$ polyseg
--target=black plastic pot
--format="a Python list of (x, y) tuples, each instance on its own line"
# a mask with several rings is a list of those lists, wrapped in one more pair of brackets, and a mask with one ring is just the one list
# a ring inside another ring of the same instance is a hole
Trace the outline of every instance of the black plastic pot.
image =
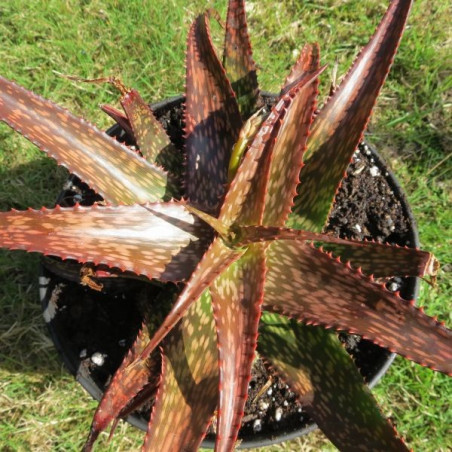
[[(63, 263), (62, 267), (55, 259), (50, 261), (45, 258), (41, 267), (39, 280), (40, 296), (45, 318), (53, 341), (67, 368), (96, 401), (100, 399), (111, 375), (100, 365), (95, 365), (92, 359), (97, 352), (96, 363), (115, 355), (119, 355), (109, 366), (114, 369), (118, 367), (123, 355), (128, 349), (135, 337), (142, 320), (138, 306), (142, 298), (150, 299), (158, 294), (160, 288), (143, 281), (120, 279), (106, 283), (107, 294), (96, 292), (70, 279), (74, 271)], [(315, 429), (316, 425), (311, 422), (300, 427), (267, 432), (260, 432), (242, 438), (239, 448), (252, 448), (265, 446), (289, 440), (307, 433)], [(400, 203), (404, 214), (410, 225), (410, 231), (407, 238), (411, 246), (419, 246), (416, 225), (405, 196), (393, 174), (374, 149), (368, 147), (375, 165), (379, 167), (395, 197)], [(367, 344), (372, 350), (372, 355), (376, 363), (375, 370), (365, 377), (370, 387), (374, 386), (382, 377), (392, 362), (395, 355), (372, 344)], [(405, 278), (401, 293), (406, 298), (416, 298), (420, 282), (415, 278)], [(181, 104), (183, 97), (176, 97), (153, 105), (154, 111), (159, 115)], [(71, 179), (59, 198), (57, 203), (64, 203), (69, 197), (73, 201), (80, 201), (80, 195), (69, 186), (74, 183), (79, 186), (77, 179)], [(129, 423), (143, 430), (147, 430), (147, 420), (141, 413), (135, 413), (126, 418)], [(118, 125), (107, 130), (109, 134), (121, 140), (125, 137)], [(96, 319), (97, 324), (87, 331), (86, 321), (87, 317)], [(213, 448), (214, 442), (212, 438), (207, 437), (202, 447)], [(93, 203), (95, 195), (91, 193), (91, 199), (86, 200), (87, 204)]]

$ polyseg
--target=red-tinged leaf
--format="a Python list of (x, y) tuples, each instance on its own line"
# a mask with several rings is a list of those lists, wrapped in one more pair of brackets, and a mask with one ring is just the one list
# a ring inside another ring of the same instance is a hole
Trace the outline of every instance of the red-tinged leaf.
[(241, 424), (251, 375), (251, 368), (255, 352), (257, 337), (257, 332), (261, 310), (265, 272), (265, 263), (264, 244), (255, 244), (250, 246), (245, 254), (225, 271), (213, 283), (211, 287), (212, 300), (218, 336), (220, 378), (220, 392), (216, 444), (215, 450), (219, 452), (233, 451), (234, 447)]
[(263, 313), (261, 331), (258, 346), (259, 353), (271, 362), (275, 369), (296, 393), (300, 394), (300, 401), (325, 435), (342, 451), (408, 451), (404, 443), (398, 436), (392, 425), (386, 420), (350, 357), (335, 336), (320, 328), (304, 325), (275, 314)]
[(302, 170), (300, 176), (299, 197), (296, 202), (297, 212), (301, 217), (300, 228), (318, 231), (322, 229), (331, 207), (333, 199), (355, 150), (361, 139), (380, 89), (383, 84), (396, 52), (405, 24), (412, 0), (393, 0), (372, 39), (362, 51), (349, 72), (337, 90), (321, 111), (314, 122), (308, 144), (305, 162), (307, 163)]
[(166, 132), (161, 124), (155, 117), (153, 112), (147, 103), (141, 97), (137, 91), (132, 89), (126, 92), (121, 99), (121, 103), (126, 113), (131, 125), (138, 146), (142, 155), (148, 162), (157, 164), (169, 171), (177, 166), (181, 166), (181, 154), (171, 142)]
[(229, 226), (240, 220), (241, 224), (247, 224), (243, 216), (248, 215), (252, 218), (256, 218), (255, 222), (257, 222), (261, 214), (262, 209), (258, 209), (262, 203), (258, 206), (250, 210), (247, 210), (245, 204), (248, 198), (256, 199), (256, 193), (262, 193), (267, 179), (258, 177), (258, 175), (265, 174), (263, 171), (268, 172), (268, 160), (267, 155), (269, 146), (276, 138), (280, 123), (280, 116), (285, 113), (285, 104), (282, 99), (272, 110), (267, 118), (264, 122), (249, 148), (245, 154), (227, 193), (219, 215), (219, 219)]
[(130, 122), (125, 114), (119, 110), (109, 105), (100, 105), (101, 110), (110, 116), (126, 133), (131, 139), (135, 138)]
[(169, 195), (171, 189), (168, 185), (165, 171), (147, 162), (138, 155), (86, 122), (74, 116), (60, 107), (5, 79), (0, 77), (0, 119), (19, 132), (63, 166), (67, 167), (70, 172), (78, 176), (106, 200), (113, 203), (123, 203), (128, 204), (158, 201)]
[(212, 284), (215, 279), (243, 254), (245, 250), (235, 250), (226, 246), (221, 238), (216, 238), (212, 243), (201, 260), (185, 286), (184, 289), (168, 315), (162, 323), (151, 339), (148, 345), (141, 355), (139, 359), (146, 359), (150, 354), (174, 327), (187, 311), (190, 306), (199, 299), (204, 290)]
[(236, 99), (221, 63), (217, 57), (211, 41), (206, 16), (201, 14), (193, 24), (189, 32), (186, 62), (187, 66), (185, 122), (187, 162), (186, 181), (186, 192), (190, 203), (204, 211), (213, 214), (217, 214), (225, 193), (228, 167), (231, 150), (238, 137), (242, 123)]
[(143, 325), (139, 332), (136, 340), (121, 364), (104, 394), (98, 406), (93, 419), (89, 436), (83, 448), (83, 452), (87, 452), (91, 451), (95, 441), (100, 433), (107, 428), (110, 423), (120, 417), (127, 415), (130, 410), (129, 404), (134, 402), (136, 397), (144, 391), (146, 396), (151, 397), (156, 392), (160, 379), (161, 361), (159, 355), (153, 356), (150, 360), (144, 360), (128, 372), (126, 370), (131, 362), (137, 358), (149, 341), (149, 336), (147, 327)]
[(191, 306), (186, 314), (167, 337), (163, 343), (163, 359), (162, 379), (150, 420), (144, 451), (197, 451), (218, 403), (218, 354), (214, 318), (212, 312), (210, 297), (207, 289), (198, 301)]
[(369, 242), (347, 241), (348, 243), (339, 243), (331, 242), (325, 245), (325, 249), (332, 252), (335, 256), (340, 256), (342, 262), (350, 262), (354, 268), (360, 268), (366, 274), (378, 277), (401, 276), (415, 276), (424, 277), (431, 276), (435, 281), (439, 267), (439, 263), (433, 254), (417, 249), (377, 243), (378, 242)]
[(302, 242), (308, 241), (322, 244), (327, 249), (340, 257), (343, 263), (350, 261), (354, 268), (360, 268), (365, 273), (376, 277), (399, 276), (417, 276), (421, 277), (430, 276), (435, 279), (440, 264), (431, 253), (417, 249), (390, 245), (376, 242), (341, 239), (330, 235), (307, 231), (276, 227), (254, 226), (240, 228), (240, 237), (237, 244), (244, 247), (250, 243), (279, 240), (294, 240)]
[(196, 266), (205, 249), (209, 234), (208, 227), (178, 204), (172, 203), (153, 204), (126, 206), (102, 206), (46, 209), (37, 211), (31, 210), (23, 212), (13, 211), (0, 214), (0, 247), (33, 251), (81, 262), (90, 262), (96, 265), (101, 264), (153, 278), (169, 281), (179, 281), (188, 277)]
[(313, 57), (308, 59), (303, 67), (302, 79), (308, 81), (315, 77), (310, 83), (304, 85), (299, 89), (289, 91), (293, 99), (287, 110), (274, 145), (272, 152), (265, 198), (265, 204), (261, 225), (283, 226), (291, 210), (299, 181), (300, 170), (303, 165), (303, 157), (313, 114), (315, 109), (319, 75), (318, 58)]
[(411, 302), (404, 300), (363, 276), (360, 271), (352, 271), (339, 261), (331, 258), (325, 253), (301, 242), (280, 240), (272, 243), (269, 247), (267, 257), (267, 273), (264, 304), (265, 309), (278, 312), (308, 322), (357, 334), (373, 342), (420, 364), (445, 373), (452, 374), (452, 331), (426, 315)]
[(247, 28), (244, 0), (229, 0), (226, 27), (224, 47), (223, 64), (233, 89), (236, 94), (242, 116), (247, 119), (254, 111), (258, 96), (258, 85), (255, 62), (252, 57), (252, 52), (250, 40)]
[[(287, 134), (279, 135), (281, 129), (286, 131), (291, 127), (285, 123), (287, 114), (293, 119), (291, 108), (294, 104), (295, 111), (304, 112), (304, 108), (301, 108), (299, 100), (305, 99), (305, 92), (311, 92), (310, 85), (317, 77), (321, 70), (305, 76), (286, 94), (275, 105), (257, 133), (250, 147), (246, 153), (227, 194), (220, 213), (220, 220), (229, 225), (239, 221), (241, 225), (256, 224), (261, 221), (266, 200), (267, 187), (271, 164), (272, 153), (279, 139), (281, 144), (287, 140)], [(300, 136), (305, 138), (307, 124), (303, 126), (297, 122), (300, 132)], [(297, 145), (300, 141), (297, 137), (296, 141)], [(282, 150), (279, 144), (277, 149)]]
[(316, 69), (319, 67), (320, 57), (320, 49), (318, 43), (312, 44), (306, 44), (303, 48), (301, 53), (297, 61), (293, 67), (290, 73), (287, 77), (283, 86), (281, 90), (280, 96), (288, 92), (298, 81), (301, 78), (308, 72)]

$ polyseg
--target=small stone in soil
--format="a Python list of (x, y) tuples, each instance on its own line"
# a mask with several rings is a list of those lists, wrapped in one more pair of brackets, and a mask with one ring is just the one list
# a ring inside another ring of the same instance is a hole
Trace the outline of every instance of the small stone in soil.
[(256, 419), (253, 424), (253, 430), (254, 432), (258, 432), (262, 430), (262, 421), (260, 419)]
[(275, 419), (278, 423), (280, 421), (282, 417), (283, 411), (281, 407), (278, 407), (275, 411)]
[(389, 283), (387, 288), (392, 292), (393, 292), (397, 291), (399, 287), (395, 282), (390, 282), (392, 283)]
[(263, 411), (267, 410), (269, 406), (269, 403), (262, 400), (259, 403), (259, 408)]
[(103, 365), (105, 361), (105, 357), (102, 353), (96, 352), (91, 356), (91, 362), (97, 366), (101, 366)]
[(380, 171), (378, 167), (376, 166), (372, 166), (369, 170), (372, 177), (376, 177), (376, 176), (380, 175)]

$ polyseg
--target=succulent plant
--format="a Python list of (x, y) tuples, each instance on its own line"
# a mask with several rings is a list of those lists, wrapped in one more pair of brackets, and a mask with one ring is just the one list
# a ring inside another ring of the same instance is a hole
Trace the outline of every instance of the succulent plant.
[(316, 104), (320, 56), (317, 44), (306, 44), (269, 113), (261, 106), (258, 83), (246, 25), (244, 0), (230, 0), (226, 22), (223, 61), (219, 60), (210, 37), (208, 13), (200, 15), (192, 25), (187, 38), (184, 149), (176, 148), (140, 94), (115, 79), (109, 80), (119, 88), (125, 114), (111, 107), (103, 107), (135, 141), (138, 149), (129, 148), (84, 121), (4, 78), (0, 78), (0, 119), (22, 134), (97, 192), (102, 199), (92, 206), (4, 212), (0, 216), (0, 246), (58, 257), (84, 283), (99, 291), (107, 278), (139, 278), (163, 282), (162, 296), (175, 300), (167, 316), (159, 324), (144, 322), (137, 338), (111, 382), (95, 414), (85, 450), (89, 451), (100, 432), (150, 398), (155, 398), (143, 450), (197, 450), (215, 413), (217, 451), (233, 450), (242, 419), (252, 365), (257, 350), (298, 395), (304, 406), (329, 439), (341, 450), (407, 450), (405, 444), (379, 410), (355, 365), (331, 329), (355, 333), (431, 369), (452, 375), (452, 331), (373, 279), (394, 276), (436, 277), (437, 262), (429, 252), (370, 241), (345, 240), (322, 232), (341, 181), (362, 135), (397, 48), (412, 1), (393, 0), (369, 44), (361, 52), (345, 78), (319, 111)]

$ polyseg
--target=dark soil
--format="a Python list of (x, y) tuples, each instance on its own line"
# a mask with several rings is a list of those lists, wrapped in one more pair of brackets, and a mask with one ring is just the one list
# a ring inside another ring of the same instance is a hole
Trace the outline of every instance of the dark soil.
[[(142, 321), (141, 306), (145, 301), (155, 299), (162, 288), (146, 282), (130, 280), (109, 284), (102, 293), (60, 277), (53, 261), (45, 260), (44, 273), (49, 279), (46, 301), (56, 313), (50, 322), (50, 329), (70, 371), (79, 376), (89, 374), (97, 386), (104, 390), (135, 337)], [(395, 195), (393, 183), (388, 181), (386, 169), (366, 145), (361, 145), (348, 170), (348, 175), (339, 191), (326, 230), (342, 237), (358, 239), (370, 239), (402, 245), (413, 245), (412, 225), (399, 195)], [(296, 396), (283, 381), (267, 372), (261, 360), (257, 359), (254, 365), (240, 438), (266, 439), (305, 428), (312, 422), (297, 401)], [(353, 335), (339, 334), (352, 356), (366, 381), (371, 381), (391, 353)], [(72, 205), (76, 202), (89, 205), (99, 198), (86, 186), (73, 177), (68, 183), (58, 202), (65, 205)], [(181, 107), (158, 113), (175, 144), (182, 145), (182, 131)], [(386, 281), (389, 290), (401, 290), (402, 297), (412, 298), (413, 284), (406, 279), (399, 278)], [(137, 414), (143, 429), (149, 416), (149, 406)], [(116, 134), (118, 139), (128, 139), (120, 134)]]

